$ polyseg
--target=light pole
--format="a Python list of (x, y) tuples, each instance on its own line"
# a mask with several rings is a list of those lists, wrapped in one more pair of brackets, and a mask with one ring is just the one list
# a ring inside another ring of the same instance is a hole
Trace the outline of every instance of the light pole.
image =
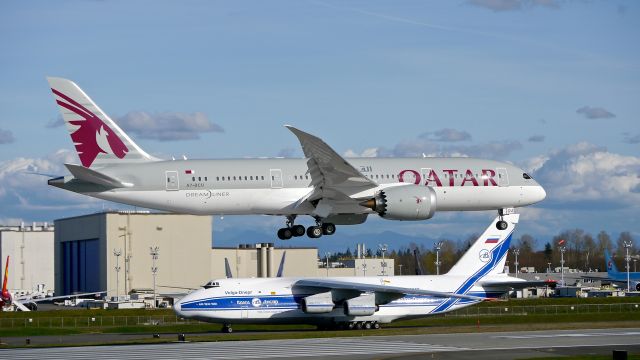
[(626, 262), (627, 282), (627, 292), (630, 292), (630, 260), (631, 260), (630, 256), (629, 251), (632, 246), (633, 245), (631, 241), (624, 241), (623, 245), (626, 251), (626, 255), (625, 258)]
[(514, 261), (515, 267), (515, 275), (517, 279), (519, 271), (519, 267), (518, 256), (520, 251), (518, 250), (520, 249), (514, 249), (513, 252), (515, 256), (515, 263)]
[(378, 245), (380, 252), (381, 250), (382, 258), (382, 276), (386, 276), (386, 269), (385, 254), (388, 248), (388, 245), (386, 244), (380, 244)]
[(637, 272), (636, 267), (636, 265), (637, 259), (633, 259), (634, 267), (634, 272)]
[(154, 308), (157, 307), (156, 290), (156, 277), (158, 269), (156, 265), (156, 261), (158, 258), (159, 252), (159, 248), (160, 247), (156, 246), (154, 247), (150, 247), (150, 254), (152, 257), (152, 265), (151, 270), (153, 278), (153, 292)]
[(367, 264), (365, 263), (362, 264), (363, 277), (366, 277), (366, 274)]
[(551, 273), (551, 269), (550, 265), (551, 267), (551, 262), (548, 262), (548, 264), (547, 273)]
[(566, 250), (566, 248), (565, 246), (561, 246), (560, 248), (561, 256), (561, 262), (560, 260), (561, 268), (561, 282), (562, 286), (565, 286), (564, 279), (564, 254)]
[(115, 249), (114, 248), (113, 253), (116, 258), (116, 265), (114, 269), (115, 269), (116, 273), (116, 298), (118, 302), (119, 300), (119, 273), (121, 269), (120, 265), (119, 264), (119, 258), (122, 254), (122, 250), (120, 249)]
[(400, 264), (399, 265), (399, 274), (401, 277), (402, 273), (402, 266), (404, 265)]
[(330, 252), (326, 252), (325, 254), (326, 262), (326, 269), (327, 277), (329, 277), (329, 257), (331, 254)]
[(439, 275), (440, 273), (440, 267), (441, 263), (439, 259), (439, 253), (442, 247), (443, 243), (443, 241), (440, 241), (434, 244), (434, 248), (436, 252), (436, 259), (435, 263), (436, 267), (436, 274)]

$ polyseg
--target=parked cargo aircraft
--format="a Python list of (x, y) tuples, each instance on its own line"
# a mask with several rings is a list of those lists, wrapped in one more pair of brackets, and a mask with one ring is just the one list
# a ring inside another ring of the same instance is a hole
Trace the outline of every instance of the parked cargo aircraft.
[[(82, 165), (65, 164), (71, 175), (50, 179), (48, 183), (52, 186), (98, 198), (131, 205), (173, 212), (203, 215), (244, 214), (261, 214), (286, 216), (286, 225), (277, 232), (281, 239), (305, 235), (305, 226), (293, 223), (298, 215), (310, 215), (317, 223), (306, 230), (307, 235), (313, 238), (334, 234), (336, 225), (362, 224), (371, 213), (392, 220), (424, 220), (432, 218), (437, 211), (497, 210), (502, 217), (503, 209), (530, 205), (543, 200), (546, 194), (543, 188), (524, 171), (508, 163), (470, 158), (343, 158), (321, 139), (291, 126), (286, 126), (300, 141), (305, 159), (160, 160), (146, 153), (73, 82), (59, 78), (47, 78)], [(501, 220), (497, 222), (498, 229), (506, 229), (508, 222)]]
[(500, 220), (498, 216), (448, 273), (443, 275), (427, 275), (312, 278), (236, 278), (213, 280), (202, 288), (189, 294), (174, 304), (174, 311), (181, 317), (224, 324), (223, 331), (231, 332), (231, 324), (244, 323), (301, 323), (316, 324), (322, 327), (377, 328), (379, 324), (401, 319), (417, 318), (447, 312), (475, 304), (481, 301), (498, 297), (510, 289), (532, 286), (544, 286), (546, 282), (530, 282), (509, 276), (504, 272), (506, 256), (515, 226), (519, 219), (518, 213), (503, 216), (509, 224), (508, 229), (498, 230), (495, 225)]
[(640, 291), (640, 272), (628, 272), (628, 279), (626, 270), (624, 271), (619, 271), (608, 250), (605, 250), (605, 258), (607, 269), (608, 279), (613, 283), (619, 286), (622, 286), (626, 288), (629, 283), (630, 290)]
[(53, 297), (46, 297), (36, 298), (30, 295), (26, 296), (17, 296), (8, 290), (8, 284), (9, 264), (10, 258), (8, 255), (4, 271), (4, 276), (2, 289), (0, 293), (0, 311), (2, 311), (13, 306), (17, 309), (23, 311), (37, 310), (37, 303), (40, 302), (47, 301), (47, 302), (59, 299), (67, 299), (85, 296), (97, 295), (106, 293), (106, 291), (61, 296)]

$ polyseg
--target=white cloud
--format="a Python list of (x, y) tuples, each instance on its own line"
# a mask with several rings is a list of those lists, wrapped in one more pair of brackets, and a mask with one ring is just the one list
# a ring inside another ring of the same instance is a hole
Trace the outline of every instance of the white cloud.
[(190, 113), (173, 112), (151, 113), (139, 111), (132, 111), (117, 119), (116, 121), (125, 131), (130, 132), (140, 138), (150, 139), (162, 141), (191, 140), (199, 139), (201, 133), (218, 132), (224, 132), (222, 127), (210, 121), (205, 114), (200, 112)]
[(596, 107), (584, 106), (576, 110), (576, 113), (580, 114), (589, 119), (602, 119), (615, 118), (616, 115), (601, 107)]
[(527, 140), (527, 141), (532, 142), (544, 142), (545, 138), (545, 136), (543, 135), (531, 135)]
[(606, 148), (597, 146), (586, 142), (582, 142), (551, 153), (546, 157), (534, 158), (531, 162), (531, 166), (535, 167), (534, 176), (547, 190), (548, 196), (545, 202), (551, 205), (563, 207), (575, 207), (579, 209), (590, 209), (589, 204), (600, 208), (620, 208), (640, 204), (640, 194), (634, 193), (633, 189), (640, 184), (640, 157), (622, 155), (610, 152)]
[(469, 133), (463, 130), (459, 130), (446, 128), (431, 132), (427, 132), (419, 136), (422, 138), (435, 141), (444, 142), (470, 141), (472, 137)]
[(0, 145), (5, 144), (13, 143), (15, 140), (15, 139), (12, 132), (8, 130), (6, 130), (0, 129)]
[(86, 210), (96, 208), (100, 201), (95, 199), (51, 187), (47, 183), (48, 178), (52, 176), (61, 176), (68, 173), (63, 163), (78, 163), (76, 153), (66, 150), (60, 150), (41, 158), (18, 158), (0, 162), (0, 201), (3, 205), (0, 210), (0, 218), (9, 219), (16, 219), (20, 218), (41, 221), (59, 217), (62, 211), (69, 210)]

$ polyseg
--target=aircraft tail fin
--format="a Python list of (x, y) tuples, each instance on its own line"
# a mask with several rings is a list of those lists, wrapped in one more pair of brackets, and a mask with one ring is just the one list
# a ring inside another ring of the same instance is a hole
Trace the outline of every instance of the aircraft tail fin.
[(284, 251), (282, 256), (281, 260), (277, 273), (276, 277), (281, 277), (283, 276), (285, 259), (286, 257), (286, 251)]
[(9, 261), (10, 257), (8, 255), (7, 257), (4, 274), (2, 289), (0, 295), (0, 303), (3, 306), (11, 303), (11, 295), (8, 290), (7, 285), (8, 287), (8, 275)]
[(226, 278), (233, 278), (232, 272), (229, 263), (228, 258), (225, 257), (225, 272)]
[(8, 290), (7, 291), (8, 279), (8, 271), (10, 256), (7, 256), (7, 257), (4, 274), (2, 290), (2, 294), (4, 295)]
[(497, 229), (496, 224), (500, 217), (496, 217), (489, 227), (484, 232), (471, 246), (455, 265), (451, 269), (447, 275), (472, 275), (470, 279), (477, 281), (484, 276), (503, 273), (506, 260), (506, 256), (510, 245), (512, 235), (519, 218), (519, 214), (504, 215), (503, 220), (508, 223), (508, 227), (504, 230)]
[(608, 249), (605, 249), (605, 260), (607, 268), (607, 272), (610, 274), (615, 274), (619, 272), (615, 263), (612, 258), (610, 253)]
[(103, 112), (79, 86), (72, 81), (63, 78), (49, 77), (47, 79), (62, 116), (83, 166), (88, 168), (111, 163), (124, 162), (130, 162), (153, 161), (158, 160), (141, 149), (107, 114)]

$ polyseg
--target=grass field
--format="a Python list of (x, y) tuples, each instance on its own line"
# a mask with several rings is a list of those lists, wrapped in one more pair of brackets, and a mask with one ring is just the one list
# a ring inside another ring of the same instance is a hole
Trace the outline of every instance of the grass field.
[[(608, 298), (574, 299), (541, 299), (486, 302), (445, 315), (439, 315), (416, 320), (400, 321), (385, 325), (383, 329), (365, 334), (420, 334), (444, 332), (528, 330), (622, 327), (637, 327), (640, 323), (640, 298)], [(64, 335), (94, 333), (148, 334), (155, 333), (174, 333), (201, 334), (208, 340), (232, 340), (338, 336), (363, 336), (363, 331), (316, 331), (314, 326), (306, 325), (234, 325), (235, 334), (218, 334), (221, 325), (181, 320), (169, 309), (139, 310), (66, 310), (0, 313), (0, 337), (51, 335)]]

